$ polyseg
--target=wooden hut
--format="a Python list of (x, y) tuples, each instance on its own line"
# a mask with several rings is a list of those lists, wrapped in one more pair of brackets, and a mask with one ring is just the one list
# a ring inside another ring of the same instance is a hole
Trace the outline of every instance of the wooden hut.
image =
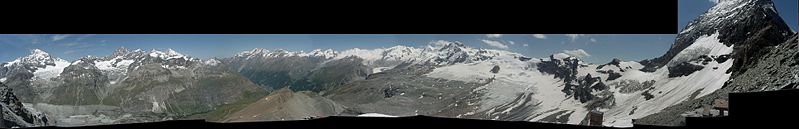
[(722, 98), (718, 98), (713, 101), (713, 109), (719, 110), (719, 116), (726, 116), (725, 113), (725, 112), (729, 110), (729, 105), (727, 99)]
[(602, 126), (603, 118), (604, 113), (601, 112), (596, 110), (593, 110), (589, 112), (589, 125), (594, 126)]

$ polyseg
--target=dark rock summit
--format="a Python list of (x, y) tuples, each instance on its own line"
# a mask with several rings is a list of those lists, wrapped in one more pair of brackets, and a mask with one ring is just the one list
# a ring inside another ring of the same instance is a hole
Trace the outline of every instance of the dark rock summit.
[(649, 60), (640, 61), (646, 66), (641, 71), (653, 71), (665, 65), (676, 55), (684, 49), (692, 44), (701, 36), (718, 33), (720, 42), (728, 46), (734, 45), (734, 51), (730, 58), (737, 59), (732, 69), (736, 71), (744, 71), (757, 57), (762, 55), (761, 49), (766, 47), (773, 46), (786, 40), (793, 33), (779, 16), (774, 8), (772, 0), (722, 0), (715, 6), (688, 24), (677, 36), (675, 42), (667, 52), (663, 56)]

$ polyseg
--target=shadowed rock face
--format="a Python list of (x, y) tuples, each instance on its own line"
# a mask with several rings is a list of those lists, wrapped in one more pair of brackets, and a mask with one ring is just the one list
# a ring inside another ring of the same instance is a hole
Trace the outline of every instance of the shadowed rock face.
[(445, 57), (434, 60), (436, 63), (441, 64), (442, 61), (443, 63), (448, 65), (457, 63), (468, 62), (470, 57), (469, 56), (463, 49), (465, 46), (464, 44), (457, 42), (453, 43), (451, 43), (444, 46), (439, 49), (439, 51), (444, 51), (447, 53), (444, 53)]
[(669, 67), (668, 69), (669, 71), (669, 77), (676, 77), (689, 75), (704, 68), (705, 67), (701, 65), (697, 65), (686, 62), (683, 62), (673, 67)]
[(621, 74), (616, 72), (612, 70), (608, 70), (610, 71), (607, 71), (608, 75), (609, 75), (607, 79), (605, 80), (607, 81), (611, 81), (616, 79), (622, 76)]
[[(589, 74), (585, 76), (577, 76), (578, 71), (577, 69), (581, 67), (586, 67), (583, 65), (579, 63), (581, 63), (579, 59), (572, 57), (561, 59), (557, 59), (553, 56), (550, 56), (550, 61), (543, 61), (537, 64), (538, 71), (549, 74), (554, 75), (555, 78), (560, 78), (565, 83), (563, 91), (568, 96), (574, 96), (574, 99), (584, 103), (595, 98), (595, 96), (591, 94), (593, 90), (597, 90), (601, 91), (607, 89), (607, 86), (603, 83), (601, 78), (597, 77), (593, 77)], [(620, 63), (620, 60), (616, 61)]]
[(13, 73), (6, 77), (6, 81), (5, 82), (9, 88), (14, 89), (16, 89), (12, 92), (19, 95), (16, 96), (20, 96), (20, 100), (24, 102), (29, 102), (38, 100), (38, 96), (34, 91), (34, 89), (30, 86), (31, 84), (30, 77), (31, 79), (34, 75), (32, 73), (28, 72), (22, 72), (18, 73)]
[(552, 56), (550, 56), (551, 61), (543, 61), (540, 63), (536, 64), (538, 69), (540, 72), (555, 75), (556, 78), (560, 78), (567, 82), (574, 80), (577, 73), (577, 69), (580, 65), (578, 59), (574, 58), (570, 58), (562, 59), (563, 60), (556, 59)]
[(493, 73), (498, 73), (500, 69), (500, 67), (499, 66), (495, 66), (489, 71)]
[(45, 126), (50, 124), (47, 117), (44, 114), (34, 113), (25, 108), (22, 103), (14, 94), (11, 89), (1, 82), (0, 83), (0, 104), (2, 104), (0, 108), (3, 114), (2, 115), (3, 125), (0, 125), (0, 127), (6, 127), (4, 128), (15, 127), (26, 127)]

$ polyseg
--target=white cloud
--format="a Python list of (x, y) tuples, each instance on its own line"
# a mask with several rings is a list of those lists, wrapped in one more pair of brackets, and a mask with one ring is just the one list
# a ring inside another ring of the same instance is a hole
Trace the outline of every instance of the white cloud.
[(596, 39), (592, 38), (590, 38), (590, 42), (595, 43), (597, 42)]
[(508, 41), (509, 44), (514, 45), (515, 45), (515, 42), (513, 41)]
[(486, 34), (486, 37), (491, 38), (498, 38), (502, 36), (502, 34)]
[(57, 43), (51, 44), (55, 46), (74, 47), (81, 47), (92, 46), (92, 44), (79, 42), (66, 42), (62, 43)]
[(563, 50), (563, 53), (568, 55), (571, 56), (579, 58), (591, 56), (591, 55), (587, 53), (587, 52), (582, 49), (576, 49), (574, 50)]
[(546, 39), (546, 36), (543, 34), (533, 34), (532, 36), (539, 39)]
[(67, 46), (75, 46), (80, 45), (80, 43), (72, 42), (70, 43), (65, 43), (62, 45)]
[(523, 44), (524, 47), (528, 47), (528, 44), (524, 43), (526, 44)]
[(486, 40), (484, 39), (481, 41), (487, 45), (503, 49), (507, 49), (508, 47), (507, 45), (500, 43), (502, 42), (491, 40)]
[(57, 41), (62, 40), (70, 36), (68, 35), (56, 35), (52, 37), (52, 41)]
[(715, 4), (719, 2), (719, 0), (708, 0), (711, 2)]
[(585, 34), (565, 34), (566, 36), (570, 38), (571, 42), (573, 42), (577, 39), (582, 36), (585, 36)]

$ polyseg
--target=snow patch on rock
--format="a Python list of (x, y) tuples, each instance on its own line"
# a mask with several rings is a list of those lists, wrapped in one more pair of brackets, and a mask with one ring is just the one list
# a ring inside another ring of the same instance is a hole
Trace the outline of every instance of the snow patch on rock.
[(221, 63), (221, 62), (215, 59), (211, 59), (204, 61), (204, 64), (212, 66), (215, 66)]
[(48, 65), (44, 68), (36, 70), (33, 74), (34, 74), (34, 79), (43, 79), (48, 80), (51, 78), (57, 77), (63, 72), (64, 68), (65, 68), (71, 64), (67, 61), (62, 59), (54, 59), (55, 66)]
[[(579, 124), (583, 119), (587, 111), (582, 103), (565, 95), (562, 91), (564, 83), (550, 75), (542, 73), (528, 67), (539, 62), (534, 60), (522, 61), (517, 59), (511, 54), (505, 54), (497, 56), (491, 60), (462, 64), (456, 64), (437, 68), (425, 75), (429, 77), (481, 83), (491, 79), (491, 82), (476, 89), (475, 92), (480, 91), (486, 91), (483, 100), (491, 100), (489, 101), (481, 101), (479, 112), (486, 111), (490, 114), (504, 112), (508, 112), (514, 108), (525, 107), (537, 105), (530, 121), (538, 121), (552, 114), (562, 111), (568, 111), (573, 112), (568, 117), (567, 124)], [(513, 102), (518, 96), (526, 94), (531, 94), (534, 102), (523, 105), (518, 102)], [(503, 105), (511, 105), (504, 110), (496, 113), (491, 110), (497, 108)], [(502, 69), (496, 74), (489, 71), (495, 66), (499, 66)], [(557, 58), (566, 58), (569, 56), (564, 54), (567, 57), (554, 57)]]
[[(636, 70), (622, 73), (622, 77), (616, 80), (636, 80), (640, 82), (651, 80), (656, 81), (653, 85), (654, 89), (648, 91), (655, 97), (647, 101), (642, 94), (641, 96), (642, 91), (624, 94), (625, 93), (614, 92), (616, 106), (605, 113), (605, 121), (602, 125), (621, 127), (632, 127), (632, 119), (641, 118), (659, 112), (667, 107), (689, 100), (694, 93), (700, 93), (692, 99), (707, 95), (721, 88), (726, 81), (730, 79), (731, 74), (725, 72), (733, 65), (734, 59), (729, 60), (721, 63), (714, 61), (707, 62), (704, 68), (689, 75), (670, 78), (668, 76), (668, 68), (664, 67), (652, 73), (641, 72)], [(733, 46), (726, 46), (717, 39), (718, 33), (707, 36), (701, 36), (691, 45), (679, 53), (669, 62), (672, 63), (684, 62), (703, 55), (715, 56), (729, 54), (732, 52)], [(613, 91), (619, 90), (617, 89), (610, 89)], [(634, 114), (629, 114), (634, 110)]]
[(715, 56), (723, 55), (732, 53), (734, 45), (727, 46), (720, 42), (718, 38), (719, 33), (713, 33), (715, 34), (701, 36), (695, 40), (695, 42), (674, 56), (670, 62), (669, 60), (668, 66), (673, 66), (678, 64), (684, 62), (694, 59), (702, 55)]

